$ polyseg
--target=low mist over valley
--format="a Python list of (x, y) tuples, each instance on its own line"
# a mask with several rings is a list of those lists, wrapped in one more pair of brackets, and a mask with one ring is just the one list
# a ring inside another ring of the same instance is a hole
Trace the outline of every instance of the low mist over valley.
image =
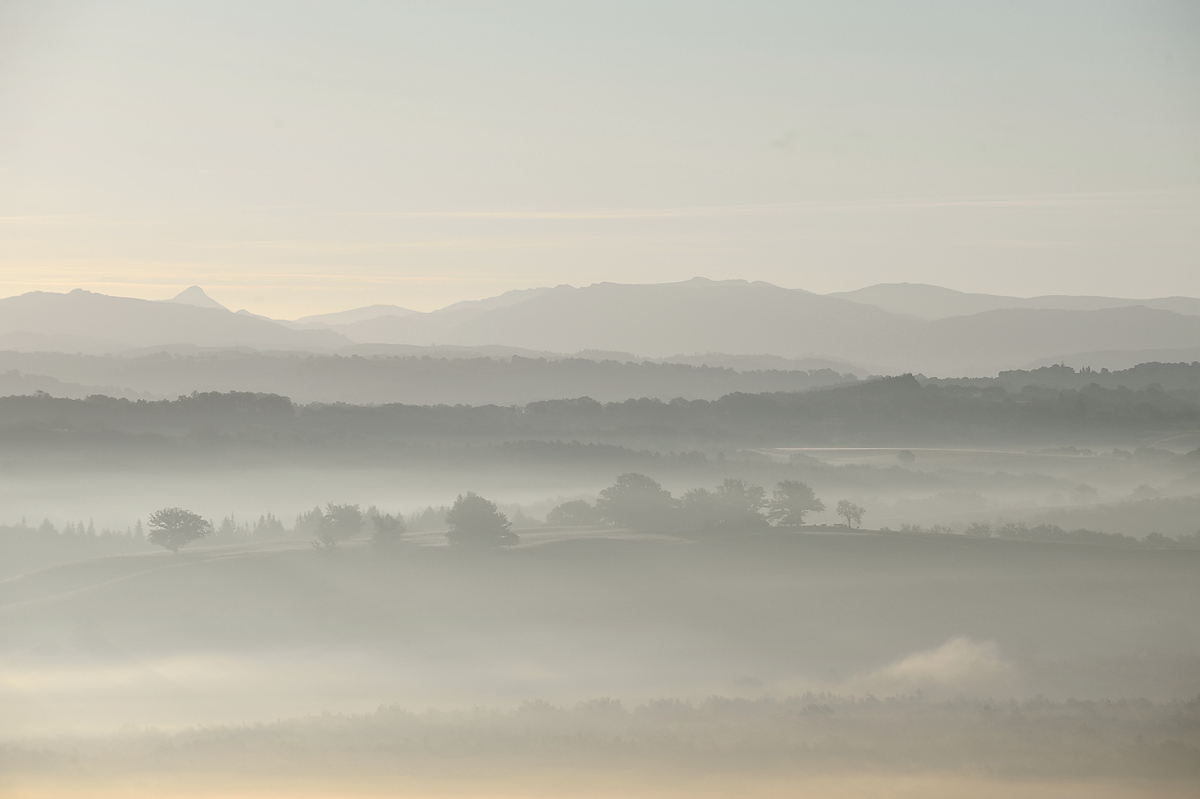
[[(804, 784), (819, 793), (906, 764), (928, 774), (956, 765), (924, 790), (983, 790), (968, 773), (1000, 771), (1039, 791), (1042, 778), (1090, 792), (1096, 777), (1168, 791), (1194, 782), (1200, 671), (1200, 362), (1144, 362), (1132, 368), (1042, 366), (978, 375), (878, 374), (789, 345), (742, 355), (529, 351), (504, 338), (474, 347), (379, 341), (330, 348), (170, 341), (174, 326), (153, 346), (62, 353), (31, 346), (0, 352), (0, 508), (0, 688), (5, 706), (0, 753), (11, 784), (46, 792), (73, 785), (117, 786), (134, 775), (165, 787), (183, 781), (220, 794), (232, 780), (266, 794), (299, 784), (467, 791), (544, 779), (546, 791), (592, 774), (681, 792)], [(338, 335), (365, 317), (392, 323), (421, 316), (386, 306), (287, 324), (191, 305), (180, 318), (216, 331), (243, 317), (280, 334)], [(253, 745), (270, 766), (213, 756)], [(129, 301), (134, 309), (211, 302), (192, 288), (171, 305)], [(66, 300), (103, 308), (110, 299), (72, 293)], [(1080, 731), (1083, 720), (1103, 730), (1104, 745)]]
[(1179, 0), (1033, 3), (864, 2), (316, 3), (5, 0), (0, 12), (0, 794), (6, 799), (1175, 799), (1200, 796), (1200, 101), (1200, 6)]

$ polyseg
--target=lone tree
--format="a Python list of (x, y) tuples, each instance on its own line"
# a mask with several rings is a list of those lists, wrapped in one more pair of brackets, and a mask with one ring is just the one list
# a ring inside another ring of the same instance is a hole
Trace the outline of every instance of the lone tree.
[(511, 523), (503, 513), (499, 512), (495, 503), (485, 499), (471, 491), (464, 495), (459, 495), (446, 515), (446, 521), (449, 527), (447, 538), (452, 545), (486, 548), (510, 546), (520, 542), (518, 536), (511, 532)]
[(363, 524), (363, 515), (358, 505), (328, 503), (319, 521), (314, 544), (319, 548), (332, 549), (340, 542), (351, 539), (361, 531)]
[(213, 532), (212, 524), (195, 513), (176, 507), (158, 510), (150, 515), (148, 522), (149, 530), (148, 539), (151, 543), (162, 546), (177, 554), (180, 548)]
[(837, 515), (846, 518), (847, 522), (847, 526), (853, 526), (856, 522), (860, 527), (862, 518), (865, 513), (865, 509), (860, 506), (845, 499), (839, 501), (836, 509)]
[(771, 500), (767, 503), (768, 510), (767, 517), (776, 525), (782, 527), (799, 527), (803, 525), (805, 514), (812, 512), (820, 512), (826, 509), (824, 504), (815, 494), (812, 488), (800, 481), (790, 480), (779, 482), (775, 488)]
[(614, 485), (601, 491), (595, 506), (601, 518), (612, 524), (637, 531), (658, 531), (671, 527), (678, 504), (660, 484), (648, 476), (637, 473), (627, 473), (619, 476)]

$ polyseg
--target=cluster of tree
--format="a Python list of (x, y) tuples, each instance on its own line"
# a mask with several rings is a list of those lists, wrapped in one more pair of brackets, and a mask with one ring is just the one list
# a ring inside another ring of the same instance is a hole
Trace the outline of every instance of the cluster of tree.
[[(793, 528), (802, 526), (808, 513), (825, 511), (826, 507), (807, 484), (794, 480), (780, 481), (768, 497), (763, 487), (733, 478), (727, 479), (714, 489), (694, 488), (675, 498), (656, 481), (644, 474), (628, 473), (619, 476), (613, 485), (601, 491), (594, 506), (583, 500), (574, 500), (554, 508), (547, 517), (548, 524), (564, 526), (608, 524), (645, 532), (728, 531), (760, 529), (770, 526)], [(837, 514), (846, 519), (846, 526), (859, 525), (866, 510), (848, 500), (840, 500), (837, 506)]]
[(327, 550), (335, 548), (338, 544), (358, 538), (366, 534), (373, 543), (382, 547), (391, 547), (398, 543), (407, 529), (402, 515), (383, 514), (373, 505), (364, 512), (358, 504), (342, 504), (328, 503), (325, 508), (315, 507), (310, 511), (298, 515), (294, 527), (295, 535), (311, 538), (315, 547)]
[[(364, 514), (357, 505), (330, 503), (324, 510), (317, 508), (297, 517), (296, 530), (311, 533), (316, 547), (328, 550), (343, 542), (362, 536), (365, 531), (376, 546), (389, 547), (399, 543), (407, 528), (403, 517), (380, 513), (373, 505)], [(452, 506), (435, 510), (431, 507), (414, 517), (420, 521), (441, 520), (448, 529), (447, 538), (452, 545), (481, 548), (513, 545), (520, 541), (511, 530), (512, 525), (507, 516), (499, 511), (496, 504), (472, 492), (458, 496)]]
[[(389, 548), (399, 543), (407, 530), (403, 516), (382, 513), (373, 505), (364, 512), (359, 505), (328, 503), (324, 509), (318, 507), (297, 516), (294, 530), (297, 534), (311, 536), (314, 548), (330, 551), (345, 542), (366, 536), (376, 547)], [(511, 522), (494, 503), (472, 492), (458, 496), (453, 505), (439, 515), (430, 507), (424, 515), (442, 516), (448, 529), (447, 538), (451, 544), (465, 547), (484, 548), (515, 545), (520, 540), (511, 530)], [(149, 517), (147, 541), (175, 552), (188, 544), (210, 536), (215, 532), (213, 524), (196, 513), (177, 507), (158, 510)], [(282, 524), (272, 516), (262, 522), (282, 530)], [(232, 517), (228, 517), (224, 523), (236, 530)]]
[[(319, 507), (297, 517), (295, 531), (301, 534), (310, 533), (315, 547), (328, 550), (368, 532), (373, 543), (379, 546), (391, 546), (398, 542), (405, 531), (404, 518), (381, 513), (373, 506), (364, 513), (358, 505), (329, 503), (323, 511)], [(179, 549), (193, 542), (213, 535), (215, 529), (235, 534), (240, 531), (232, 516), (225, 519), (221, 528), (215, 528), (212, 523), (194, 512), (176, 507), (170, 507), (154, 512), (148, 519), (148, 541), (177, 553)], [(285, 533), (282, 523), (271, 514), (263, 515), (253, 531), (246, 525), (242, 527), (250, 536), (257, 532)]]
[[(177, 507), (162, 508), (150, 515), (145, 528), (140, 520), (124, 531), (105, 528), (97, 531), (94, 522), (67, 522), (60, 532), (48, 519), (36, 528), (24, 524), (0, 527), (0, 560), (7, 569), (0, 568), (0, 575), (19, 570), (82, 557), (119, 554), (158, 545), (177, 553), (180, 549), (201, 540), (222, 544), (290, 538), (311, 539), (315, 548), (330, 550), (347, 541), (364, 538), (380, 548), (394, 547), (408, 530), (421, 531), (448, 529), (451, 543), (467, 546), (509, 546), (519, 541), (511, 530), (512, 522), (491, 502), (471, 492), (459, 497), (452, 506), (429, 507), (412, 515), (408, 524), (403, 515), (383, 513), (373, 505), (363, 511), (359, 505), (331, 503), (297, 515), (292, 529), (271, 513), (262, 514), (255, 523), (240, 522), (231, 513), (217, 524), (192, 511)], [(521, 524), (537, 523), (518, 512), (514, 518)]]

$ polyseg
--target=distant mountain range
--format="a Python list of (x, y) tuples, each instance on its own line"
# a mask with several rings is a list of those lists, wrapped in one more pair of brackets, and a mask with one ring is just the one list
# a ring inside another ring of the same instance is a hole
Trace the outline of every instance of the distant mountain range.
[(1137, 305), (1187, 315), (1200, 315), (1200, 299), (1187, 297), (1173, 297), (1137, 300), (1096, 296), (1045, 295), (1028, 298), (961, 292), (927, 284), (890, 283), (876, 285), (853, 291), (832, 293), (827, 296), (873, 305), (888, 311), (928, 320), (976, 314), (988, 311), (1010, 309), (1068, 310), (1100, 310)]
[(875, 373), (921, 372), (941, 376), (980, 375), (1093, 353), (1129, 364), (1141, 352), (1191, 352), (1200, 347), (1200, 300), (1183, 297), (1143, 300), (1092, 297), (1050, 297), (1020, 298), (962, 293), (923, 284), (885, 284), (829, 296), (742, 280), (714, 281), (699, 278), (674, 284), (601, 284), (521, 290), (424, 313), (392, 305), (378, 305), (293, 320), (272, 320), (244, 311), (230, 312), (194, 286), (165, 303), (114, 297), (77, 290), (67, 294), (36, 292), (0, 300), (0, 349), (105, 353), (174, 346), (390, 354), (418, 347), (460, 348), (479, 354), (483, 349), (559, 353), (595, 352), (594, 360), (621, 353), (697, 363), (696, 355), (714, 362), (724, 353), (761, 359), (806, 359), (849, 372), (848, 363)]

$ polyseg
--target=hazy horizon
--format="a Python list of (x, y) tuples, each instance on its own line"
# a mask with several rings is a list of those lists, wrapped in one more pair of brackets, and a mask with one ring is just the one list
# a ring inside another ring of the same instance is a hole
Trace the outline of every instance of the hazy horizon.
[(898, 279), (999, 294), (1200, 295), (1200, 155), (1200, 14), (1186, 2), (954, 4), (676, 4), (448, 6), (433, 3), (275, 6), (240, 3), (169, 6), (118, 0), (96, 4), (8, 2), (0, 10), (0, 249), (0, 295), (75, 288), (156, 299), (196, 283), (228, 305), (283, 319), (383, 302), (423, 311), (530, 286), (747, 277), (825, 294)]
[[(631, 281), (620, 285), (645, 286), (667, 285), (699, 281), (765, 283), (787, 289), (829, 296), (884, 286), (909, 286), (942, 289), (971, 296), (989, 296), (1020, 299), (1036, 299), (1044, 297), (1066, 297), (1123, 299), (1133, 301), (1180, 297), (1187, 295), (1114, 296), (1089, 293), (1010, 295), (988, 292), (971, 292), (944, 285), (903, 281), (890, 281), (823, 292), (814, 292), (802, 286), (785, 286), (751, 278), (730, 278), (714, 279), (700, 274), (677, 281)], [(395, 303), (372, 303), (362, 306), (323, 306), (318, 309), (310, 309), (301, 316), (278, 318), (291, 321), (309, 316), (320, 316), (379, 305), (394, 305), (419, 313), (429, 313), (452, 307), (460, 303), (491, 299), (510, 292), (519, 292), (532, 289), (546, 289), (558, 287), (582, 288), (615, 282), (606, 280), (599, 280), (590, 284), (559, 283), (554, 285), (540, 285), (516, 286), (495, 294), (480, 295), (474, 294), (461, 296), (443, 305), (422, 309)], [(251, 313), (260, 313), (256, 309), (225, 302), (206, 287), (197, 284), (181, 285), (176, 288), (167, 288), (165, 295), (141, 293), (112, 293), (108, 296), (157, 301), (168, 301), (174, 299), (187, 290), (199, 288), (211, 299), (232, 311), (246, 310)], [(76, 288), (90, 290), (80, 286), (30, 289), (30, 292), (68, 293)], [(21, 295), (15, 294), (0, 298), (4, 299)]]
[(424, 799), (770, 797), (1182, 799), (1200, 789), (1200, 7), (1194, 0), (668, 0), (595, 2), (387, 0), (0, 0), (0, 794), (7, 797), (410, 797)]

